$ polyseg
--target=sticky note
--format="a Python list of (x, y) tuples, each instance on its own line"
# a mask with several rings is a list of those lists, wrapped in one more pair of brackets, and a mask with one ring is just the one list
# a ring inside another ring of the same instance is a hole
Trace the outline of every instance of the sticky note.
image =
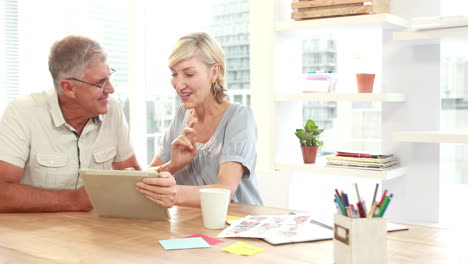
[(159, 242), (165, 250), (181, 249), (202, 248), (206, 248), (211, 247), (203, 238), (199, 237), (194, 237), (192, 238), (184, 238), (178, 239), (164, 240), (160, 240)]
[(197, 234), (189, 236), (188, 236), (185, 238), (196, 237), (200, 237), (204, 239), (209, 245), (212, 245), (224, 242), (225, 241), (217, 239), (201, 234)]
[(246, 256), (250, 256), (260, 252), (264, 250), (263, 248), (256, 247), (242, 242), (238, 242), (236, 243), (231, 245), (225, 248), (224, 247), (224, 251), (234, 254), (239, 255)]
[(227, 223), (229, 221), (235, 221), (241, 219), (242, 219), (242, 217), (234, 216), (227, 215), (226, 218)]

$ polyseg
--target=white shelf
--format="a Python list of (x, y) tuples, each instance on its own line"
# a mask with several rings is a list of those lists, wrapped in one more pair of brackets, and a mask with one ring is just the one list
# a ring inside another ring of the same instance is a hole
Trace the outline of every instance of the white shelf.
[(362, 169), (348, 168), (344, 168), (332, 167), (320, 164), (276, 164), (276, 170), (287, 172), (297, 172), (319, 174), (323, 174), (341, 176), (355, 177), (373, 179), (385, 180), (395, 178), (402, 176), (406, 174), (406, 167), (399, 166), (382, 171)]
[(336, 27), (345, 26), (345, 27), (365, 25), (381, 24), (386, 27), (408, 27), (409, 24), (407, 20), (390, 14), (377, 14), (373, 15), (345, 16), (341, 17), (329, 18), (318, 19), (299, 21), (294, 21), (282, 23), (277, 23), (274, 30), (279, 31), (296, 30), (309, 29), (329, 27)]
[(451, 143), (468, 144), (468, 130), (455, 130), (451, 131), (412, 131), (393, 133), (393, 139), (397, 141), (406, 142), (434, 143)]
[(406, 95), (401, 93), (305, 93), (283, 94), (275, 94), (275, 101), (368, 101), (391, 102), (402, 102), (406, 101)]
[(468, 27), (454, 27), (452, 28), (445, 28), (425, 30), (411, 31), (397, 32), (393, 32), (393, 39), (396, 40), (437, 40), (443, 38), (451, 38), (468, 37)]

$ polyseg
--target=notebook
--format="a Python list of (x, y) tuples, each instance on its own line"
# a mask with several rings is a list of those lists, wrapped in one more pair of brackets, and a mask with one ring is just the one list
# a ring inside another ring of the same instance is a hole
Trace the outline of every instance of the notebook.
[(94, 208), (94, 212), (99, 216), (104, 217), (134, 218), (138, 219), (159, 220), (167, 220), (170, 218), (168, 209), (157, 205), (148, 199), (142, 194), (136, 190), (136, 183), (150, 177), (157, 177), (159, 173), (152, 171), (107, 170), (81, 169), (80, 173), (90, 200)]

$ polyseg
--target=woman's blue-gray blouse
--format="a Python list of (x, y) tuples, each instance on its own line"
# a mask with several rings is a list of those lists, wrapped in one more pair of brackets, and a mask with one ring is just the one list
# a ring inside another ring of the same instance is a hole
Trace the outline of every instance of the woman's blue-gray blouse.
[[(238, 162), (244, 166), (244, 171), (242, 179), (233, 199), (233, 201), (258, 205), (263, 205), (257, 187), (255, 174), (256, 158), (256, 149), (257, 129), (253, 113), (249, 108), (238, 104), (230, 104), (223, 115), (213, 136), (205, 143), (197, 143), (197, 154), (189, 164), (174, 174), (177, 184), (182, 185), (194, 185), (199, 186), (217, 183), (218, 174), (221, 164), (228, 162)], [(175, 116), (171, 123), (169, 128), (162, 140), (159, 156), (162, 161), (166, 162), (170, 160), (171, 146), (172, 141), (177, 138), (188, 125), (191, 109), (187, 110), (179, 106)]]

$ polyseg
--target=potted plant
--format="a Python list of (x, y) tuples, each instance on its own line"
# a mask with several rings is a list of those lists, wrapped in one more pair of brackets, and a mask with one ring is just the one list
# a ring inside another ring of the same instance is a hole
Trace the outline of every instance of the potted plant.
[(316, 158), (318, 150), (318, 147), (323, 145), (323, 142), (319, 138), (320, 134), (324, 131), (316, 125), (314, 121), (309, 119), (306, 123), (303, 129), (296, 129), (295, 135), (299, 138), (300, 143), (302, 151), (304, 163), (315, 163)]

